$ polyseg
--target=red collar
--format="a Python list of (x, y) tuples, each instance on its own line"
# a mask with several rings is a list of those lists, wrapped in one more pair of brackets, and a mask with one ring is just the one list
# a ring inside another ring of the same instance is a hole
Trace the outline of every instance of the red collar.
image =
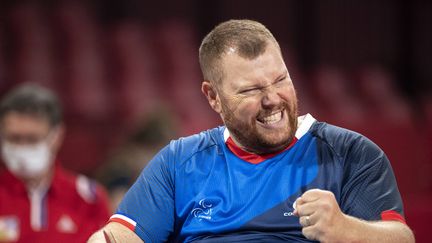
[(262, 162), (279, 154), (287, 150), (293, 146), (297, 141), (298, 140), (295, 136), (289, 145), (284, 149), (280, 151), (273, 153), (262, 155), (260, 155), (248, 152), (239, 147), (233, 140), (231, 137), (228, 137), (227, 141), (226, 139), (226, 144), (230, 151), (240, 158), (248, 162), (253, 164), (257, 164)]
[[(27, 189), (23, 181), (18, 178), (13, 174), (5, 168), (3, 167), (4, 168), (0, 168), (0, 183), (1, 183), (8, 186), (7, 187), (12, 193), (23, 194), (27, 195), (28, 193)], [(64, 170), (59, 164), (57, 161), (54, 161), (54, 170), (53, 177), (49, 185), (48, 190), (51, 191), (53, 190), (60, 191), (64, 189), (59, 187), (58, 183), (53, 183), (53, 181), (58, 181), (59, 177), (61, 178), (64, 177)]]

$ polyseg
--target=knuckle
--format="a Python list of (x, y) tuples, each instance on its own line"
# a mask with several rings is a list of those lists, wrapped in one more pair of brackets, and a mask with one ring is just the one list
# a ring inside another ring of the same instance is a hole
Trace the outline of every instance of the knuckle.
[(329, 191), (326, 191), (326, 197), (330, 200), (336, 199), (335, 198), (335, 194), (334, 196), (333, 192)]
[(331, 192), (329, 191), (323, 191), (323, 197), (327, 199), (331, 198)]
[(326, 211), (328, 211), (332, 208), (332, 204), (328, 201), (324, 201), (321, 203), (321, 207)]

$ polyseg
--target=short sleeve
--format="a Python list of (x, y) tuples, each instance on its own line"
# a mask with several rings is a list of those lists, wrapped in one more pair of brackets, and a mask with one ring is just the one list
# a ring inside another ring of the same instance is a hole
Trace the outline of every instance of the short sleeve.
[(117, 210), (116, 214), (111, 217), (109, 220), (121, 223), (135, 232), (140, 238), (146, 242), (159, 242), (166, 241), (169, 237), (173, 230), (174, 220), (174, 186), (173, 182), (174, 168), (169, 153), (169, 145), (163, 149), (152, 159), (132, 186), (125, 195)]
[(341, 208), (346, 214), (366, 220), (396, 220), (404, 223), (403, 208), (402, 200), (399, 192), (394, 174), (388, 158), (378, 146), (365, 137), (361, 136), (352, 144), (345, 158), (343, 186), (341, 196)]

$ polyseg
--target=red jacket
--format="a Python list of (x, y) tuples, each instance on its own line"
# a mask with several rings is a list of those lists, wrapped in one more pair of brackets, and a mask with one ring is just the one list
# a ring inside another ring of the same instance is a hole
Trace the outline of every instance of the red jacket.
[(46, 243), (55, 242), (65, 243), (72, 242), (74, 243), (85, 242), (93, 232), (105, 225), (110, 215), (106, 193), (103, 188), (98, 185), (93, 181), (82, 175), (75, 175), (56, 165), (54, 176), (50, 186), (46, 192), (35, 193), (31, 198), (23, 183), (6, 170), (0, 171), (0, 242), (42, 242)]

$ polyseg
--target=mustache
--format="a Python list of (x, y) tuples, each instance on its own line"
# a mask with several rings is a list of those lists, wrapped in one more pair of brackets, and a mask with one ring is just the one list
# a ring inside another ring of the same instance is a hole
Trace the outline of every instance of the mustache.
[(274, 107), (267, 109), (262, 110), (258, 113), (257, 117), (261, 118), (264, 117), (271, 115), (275, 113), (275, 111), (280, 111), (287, 110), (289, 112), (291, 110), (292, 110), (287, 102), (284, 102)]

